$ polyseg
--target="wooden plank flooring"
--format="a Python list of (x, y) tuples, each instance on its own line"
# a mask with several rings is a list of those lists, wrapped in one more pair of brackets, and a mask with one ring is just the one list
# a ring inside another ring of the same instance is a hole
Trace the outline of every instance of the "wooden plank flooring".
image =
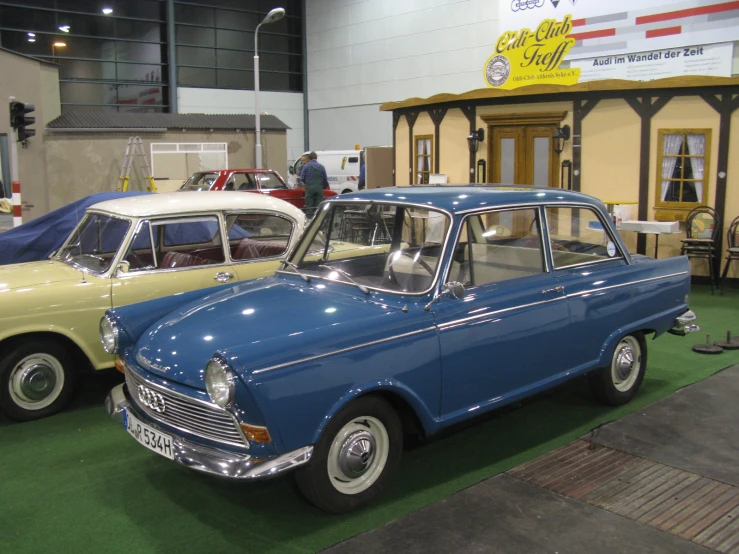
[(591, 449), (589, 441), (578, 440), (508, 472), (510, 476), (590, 504), (669, 533), (724, 554), (739, 554), (739, 488), (728, 484), (599, 445)]

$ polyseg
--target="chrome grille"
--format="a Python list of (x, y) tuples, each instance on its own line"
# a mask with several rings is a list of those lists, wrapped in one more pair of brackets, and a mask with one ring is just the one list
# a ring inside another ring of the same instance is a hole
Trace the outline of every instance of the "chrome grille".
[[(125, 375), (129, 393), (136, 406), (154, 420), (191, 434), (219, 443), (243, 448), (247, 446), (233, 417), (227, 412), (174, 392), (145, 380), (126, 367)], [(138, 386), (145, 387), (159, 394), (163, 399), (165, 407), (163, 411), (156, 410), (141, 402), (138, 393)]]

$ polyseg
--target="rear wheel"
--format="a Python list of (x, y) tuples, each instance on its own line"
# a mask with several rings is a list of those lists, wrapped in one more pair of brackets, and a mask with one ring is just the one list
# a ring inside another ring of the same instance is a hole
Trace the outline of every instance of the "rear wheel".
[(49, 416), (61, 410), (71, 398), (74, 386), (74, 375), (73, 358), (60, 343), (49, 340), (31, 340), (23, 342), (19, 342), (5, 352), (0, 360), (0, 407), (7, 416), (17, 421), (29, 421)]
[(353, 192), (353, 191), (354, 190), (346, 188), (348, 189), (344, 189), (341, 193), (341, 194), (345, 194)]
[(603, 403), (616, 406), (624, 404), (631, 400), (637, 392), (644, 378), (647, 360), (647, 347), (643, 333), (637, 332), (623, 337), (617, 344), (612, 357), (610, 365), (601, 369), (591, 377), (589, 381), (591, 390), (596, 398)]
[(343, 513), (365, 506), (376, 499), (386, 487), (398, 465), (402, 449), (402, 427), (397, 414), (388, 402), (378, 397), (368, 396), (355, 400), (346, 406), (330, 421), (316, 445), (310, 462), (295, 471), (296, 481), (301, 491), (312, 504), (328, 512)]

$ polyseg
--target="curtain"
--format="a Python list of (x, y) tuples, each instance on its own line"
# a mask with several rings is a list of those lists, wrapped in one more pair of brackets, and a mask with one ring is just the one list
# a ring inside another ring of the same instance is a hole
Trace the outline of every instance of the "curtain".
[(417, 184), (424, 184), (424, 172), (430, 172), (431, 150), (431, 139), (417, 139)]
[(703, 200), (704, 157), (705, 153), (705, 135), (701, 134), (688, 134), (687, 139), (689, 151), (692, 156), (702, 156), (688, 158), (692, 168), (693, 174), (693, 178), (696, 179), (695, 186), (697, 200), (700, 204)]
[(664, 142), (662, 166), (662, 176), (663, 180), (661, 186), (661, 198), (664, 202), (667, 198), (667, 195), (671, 181), (667, 180), (672, 177), (678, 159), (677, 156), (682, 145), (683, 138), (683, 134), (667, 134), (663, 137)]

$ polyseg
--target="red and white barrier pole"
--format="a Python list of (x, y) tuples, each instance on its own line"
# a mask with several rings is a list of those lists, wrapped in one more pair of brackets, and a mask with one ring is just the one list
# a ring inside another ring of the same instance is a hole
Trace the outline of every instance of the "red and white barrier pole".
[(12, 192), (13, 214), (13, 226), (16, 227), (22, 224), (22, 206), (21, 201), (20, 182), (13, 180), (12, 183)]
[(16, 227), (22, 224), (22, 210), (18, 163), (18, 149), (17, 145), (18, 133), (17, 129), (13, 129), (12, 136), (10, 142), (10, 152), (12, 191), (13, 215), (13, 226)]

